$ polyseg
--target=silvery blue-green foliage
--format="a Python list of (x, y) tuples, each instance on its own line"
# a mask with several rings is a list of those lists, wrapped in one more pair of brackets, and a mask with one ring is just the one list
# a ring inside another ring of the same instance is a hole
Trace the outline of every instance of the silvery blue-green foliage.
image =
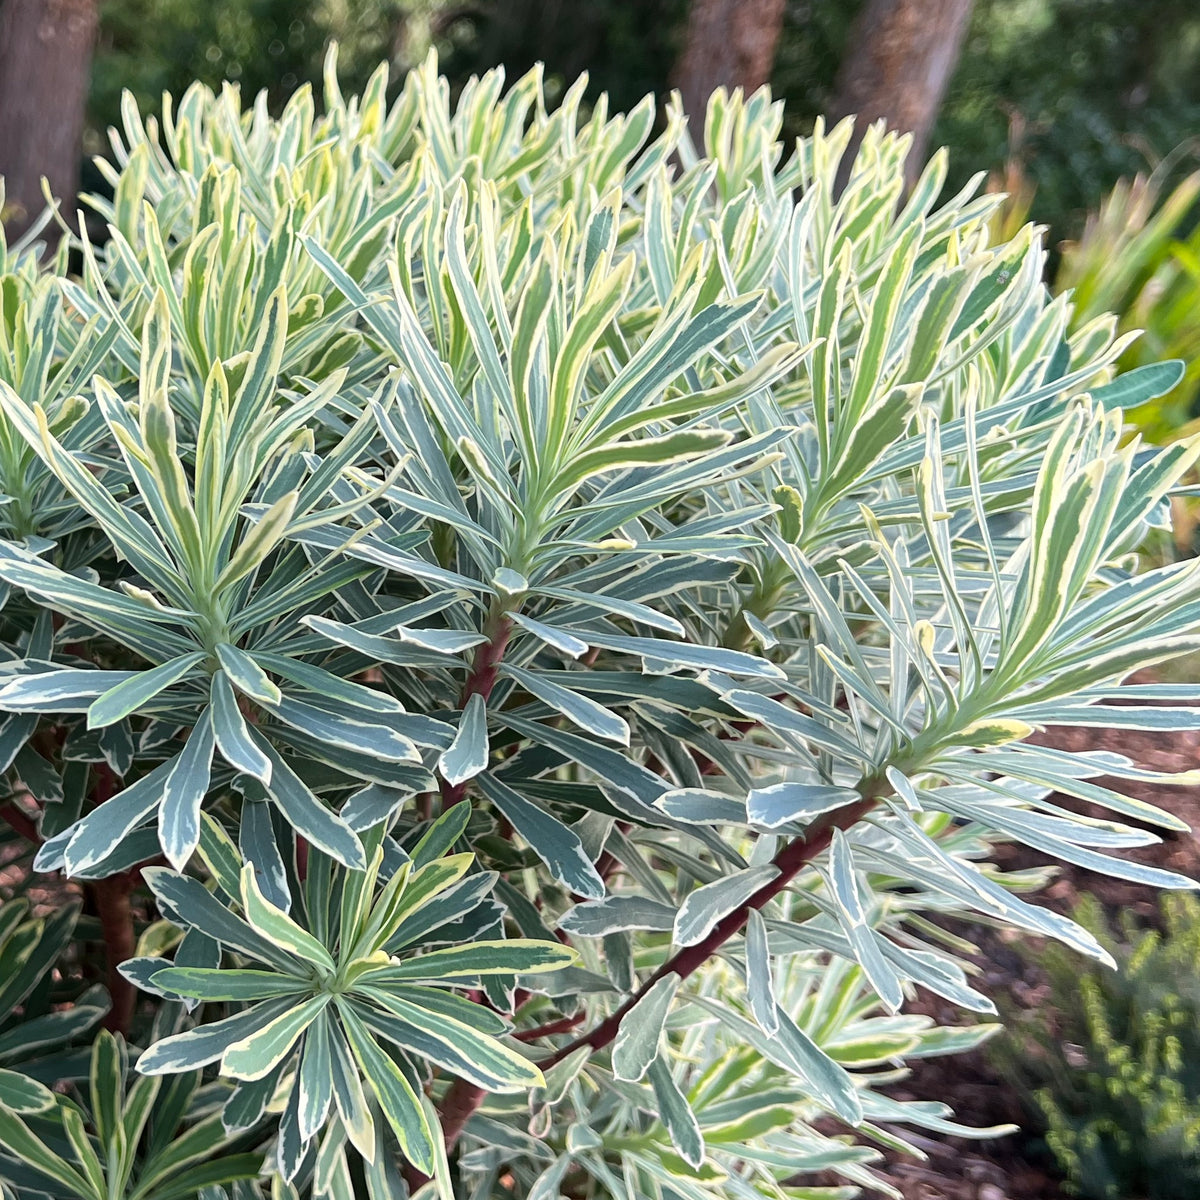
[[(1069, 336), (1069, 300), (1046, 296), (1036, 232), (989, 246), (990, 196), (941, 197), (942, 155), (903, 198), (904, 139), (871, 130), (836, 196), (846, 124), (784, 148), (769, 96), (714, 95), (701, 148), (678, 112), (582, 110), (582, 80), (550, 111), (536, 70), (507, 89), (498, 73), (470, 83), (454, 106), (431, 60), (389, 101), (382, 69), (361, 97), (343, 98), (330, 60), (322, 116), (305, 90), (278, 117), (196, 86), (152, 120), (129, 106), (112, 138), (111, 197), (87, 199), (109, 231), (102, 244), (80, 230), (48, 267), (8, 251), (0, 284), (0, 577), (6, 589), (0, 758), (35, 868), (130, 894), (154, 921), (109, 984), (144, 992), (127, 1038), (96, 1041), (90, 1108), (0, 1075), (9, 1191), (20, 1197), (377, 1197), (839, 1197), (889, 1185), (869, 1167), (900, 1125), (960, 1133), (939, 1102), (897, 1103), (886, 1093), (904, 1059), (970, 1048), (993, 1027), (940, 1029), (901, 1011), (918, 986), (979, 1014), (993, 1011), (930, 916), (978, 913), (1107, 958), (1086, 930), (1029, 902), (986, 862), (990, 839), (1015, 838), (1060, 859), (1155, 886), (1194, 883), (1113, 855), (1181, 822), (1102, 783), (1148, 775), (1117, 755), (1058, 751), (1026, 740), (1053, 725), (1197, 728), (1179, 688), (1123, 679), (1200, 642), (1200, 569), (1194, 561), (1136, 575), (1136, 552), (1200, 445), (1152, 449), (1124, 435), (1121, 410), (1173, 386), (1177, 363), (1114, 376), (1122, 343), (1103, 319)], [(213, 1175), (156, 1182), (162, 1155), (186, 1156), (198, 1129), (214, 1131)], [(144, 1136), (139, 1109), (154, 1086), (172, 1089), (171, 1119)], [(1054, 803), (1056, 793), (1099, 804), (1138, 826), (1083, 818)]]

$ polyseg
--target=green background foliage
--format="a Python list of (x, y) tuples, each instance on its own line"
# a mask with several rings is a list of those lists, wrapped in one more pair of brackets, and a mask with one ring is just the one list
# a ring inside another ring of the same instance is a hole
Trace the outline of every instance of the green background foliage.
[(1088, 1200), (1120, 1200), (1135, 1195), (1154, 1200), (1186, 1200), (1200, 1188), (1200, 928), (1200, 907), (1191, 897), (1173, 897), (1163, 901), (1161, 930), (1143, 930), (1126, 914), (1114, 928), (1098, 903), (1087, 898), (1075, 916), (1111, 950), (1120, 967), (1117, 972), (1085, 968), (1055, 947), (1045, 947), (1036, 960), (1049, 977), (1050, 992), (1041, 1011), (1020, 1013), (1011, 1032), (993, 1046), (996, 1060), (1008, 1080), (1025, 1094), (1046, 1128), (1046, 1140), (1076, 1193)]
[[(221, 0), (199, 6), (176, 0), (104, 0), (92, 95), (93, 147), (105, 127), (117, 119), (121, 88), (130, 88), (143, 106), (155, 107), (164, 88), (178, 96), (193, 78), (213, 86), (230, 77), (252, 95), (265, 87), (277, 107), (300, 82), (319, 80), (323, 49), (330, 36), (342, 41), (342, 77), (354, 91), (382, 57), (405, 70), (434, 43), (454, 87), (471, 75), (503, 64), (513, 77), (544, 61), (552, 96), (585, 70), (591, 74), (589, 98), (606, 89), (616, 109), (631, 108), (646, 92), (664, 96), (686, 18), (686, 0), (596, 0), (585, 5), (551, 0), (486, 0), (466, 5), (433, 0)], [(1036, 191), (1031, 216), (1052, 228), (1052, 242), (1078, 234), (1085, 215), (1120, 178), (1148, 168), (1194, 138), (1200, 125), (1200, 17), (1190, 0), (977, 0), (967, 39), (932, 140), (951, 149), (951, 186), (960, 186), (977, 169), (1002, 174), (1012, 160)], [(859, 5), (838, 0), (788, 0), (772, 84), (776, 94), (786, 100), (788, 134), (807, 133), (832, 100), (835, 79)]]

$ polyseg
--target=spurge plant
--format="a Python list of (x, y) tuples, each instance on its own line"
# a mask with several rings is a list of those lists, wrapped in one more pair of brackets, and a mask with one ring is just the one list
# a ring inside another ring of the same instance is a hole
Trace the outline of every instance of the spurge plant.
[[(1070, 300), (1047, 298), (1036, 232), (989, 245), (994, 198), (967, 191), (942, 202), (942, 155), (903, 198), (905, 139), (871, 130), (836, 191), (848, 125), (782, 147), (778, 104), (717, 92), (698, 148), (678, 110), (584, 108), (582, 79), (550, 110), (536, 70), (505, 91), (499, 72), (471, 82), (454, 105), (430, 61), (390, 99), (383, 70), (360, 97), (342, 97), (331, 59), (321, 116), (305, 89), (280, 114), (195, 86), (153, 120), (127, 104), (106, 179), (47, 259), (32, 242), (0, 249), (0, 561), (5, 845), (24, 893), (0, 913), (0, 1178), (10, 1197), (147, 1200), (290, 1198), (839, 1197), (889, 1186), (869, 1165), (908, 1126), (959, 1133), (943, 1104), (888, 1096), (904, 1060), (972, 1047), (994, 1027), (941, 1028), (902, 1009), (923, 988), (975, 1014), (994, 1011), (936, 918), (979, 914), (1108, 958), (1091, 933), (1029, 902), (986, 860), (992, 840), (1010, 838), (1092, 870), (1172, 888), (1194, 883), (1112, 855), (1182, 823), (1111, 786), (1147, 774), (1115, 754), (1062, 752), (1028, 739), (1057, 725), (1196, 728), (1186, 689), (1126, 677), (1200, 643), (1200, 565), (1183, 562), (1138, 575), (1136, 551), (1200, 452), (1196, 441), (1155, 450), (1126, 435), (1121, 411), (1174, 386), (1178, 363), (1114, 374), (1125, 343), (1102, 318), (1070, 335)], [(1060, 796), (1105, 806), (1114, 820), (1079, 817)]]

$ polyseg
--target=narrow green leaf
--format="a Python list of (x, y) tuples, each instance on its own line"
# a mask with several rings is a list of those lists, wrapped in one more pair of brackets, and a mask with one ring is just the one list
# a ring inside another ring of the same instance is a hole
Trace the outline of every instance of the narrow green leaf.
[(778, 1031), (777, 1007), (766, 923), (760, 912), (752, 909), (749, 913), (745, 935), (746, 983), (752, 1012), (761, 1029), (770, 1036)]
[(486, 770), (489, 759), (486, 707), (483, 696), (474, 692), (468, 699), (461, 717), (458, 732), (450, 746), (443, 752), (438, 761), (438, 769), (449, 784), (456, 786), (465, 782)]
[(616, 895), (597, 901), (578, 904), (559, 919), (559, 928), (575, 936), (590, 937), (604, 937), (614, 933), (641, 930), (667, 931), (673, 928), (676, 912), (673, 906), (651, 898), (634, 895)]
[(191, 997), (206, 1002), (252, 1001), (304, 994), (311, 991), (311, 984), (302, 979), (268, 971), (240, 969), (167, 967), (157, 971), (151, 978), (153, 983), (164, 990), (178, 995)]
[(322, 993), (290, 1009), (260, 1028), (227, 1046), (221, 1055), (221, 1069), (224, 1074), (240, 1079), (252, 1080), (262, 1078), (284, 1059), (291, 1051), (299, 1037), (315, 1018), (321, 1014), (332, 999), (331, 993)]
[(61, 1152), (54, 1151), (32, 1132), (18, 1116), (0, 1107), (0, 1142), (8, 1153), (54, 1180), (73, 1195), (88, 1200), (107, 1200), (103, 1190), (97, 1191), (88, 1180), (66, 1162)]
[(615, 1078), (630, 1081), (640, 1080), (658, 1055), (660, 1038), (680, 982), (680, 977), (672, 972), (658, 980), (626, 1015), (622, 1020), (612, 1048), (612, 1065)]
[(627, 746), (631, 743), (629, 725), (621, 718), (594, 700), (542, 677), (536, 673), (524, 670), (507, 664), (503, 669), (504, 673), (518, 682), (526, 691), (549, 705), (586, 732)]
[(254, 734), (255, 743), (270, 766), (271, 776), (267, 791), (290, 824), (308, 839), (310, 843), (352, 870), (365, 870), (367, 862), (361, 841), (338, 817), (328, 810), (278, 753), (263, 737)]
[(546, 624), (519, 613), (511, 612), (506, 615), (524, 629), (533, 634), (548, 645), (572, 658), (578, 658), (587, 653), (589, 647), (587, 642), (571, 633)]
[(294, 1007), (294, 999), (285, 998), (264, 1002), (219, 1021), (161, 1039), (148, 1048), (137, 1061), (137, 1070), (144, 1075), (160, 1075), (195, 1070), (218, 1060), (228, 1047), (264, 1028)]
[(0, 1069), (0, 1110), (6, 1110), (19, 1114), (31, 1114), (43, 1112), (54, 1107), (56, 1101), (54, 1093), (37, 1081), (25, 1075), (6, 1069)]
[(598, 899), (604, 896), (606, 887), (577, 834), (557, 819), (527, 800), (493, 775), (486, 774), (479, 777), (479, 788), (483, 795), (497, 807), (517, 832), (543, 860), (553, 876), (575, 893), (587, 899)]
[(573, 630), (591, 645), (640, 656), (648, 664), (660, 670), (664, 667), (719, 671), (725, 674), (777, 679), (785, 677), (783, 671), (776, 665), (761, 657), (720, 647), (703, 646), (654, 638), (629, 637)]
[(677, 914), (674, 927), (674, 941), (681, 946), (695, 945), (702, 941), (718, 922), (778, 876), (778, 868), (768, 864), (724, 876), (709, 884), (694, 889), (687, 895)]
[(330, 1044), (332, 1016), (324, 1011), (312, 1023), (306, 1032), (296, 1086), (299, 1090), (299, 1128), (302, 1141), (307, 1142), (317, 1135), (325, 1123), (333, 1103), (333, 1087), (330, 1067), (331, 1051)]
[(837, 903), (837, 917), (854, 950), (855, 956), (883, 1003), (893, 1012), (898, 1012), (904, 1002), (904, 994), (900, 979), (885, 959), (876, 940), (876, 933), (870, 926), (860, 897), (849, 840), (839, 828), (833, 831), (828, 874), (833, 895)]
[(376, 1133), (374, 1119), (349, 1047), (340, 1027), (331, 1021), (331, 1014), (322, 1014), (324, 1019), (330, 1020), (331, 1078), (336, 1109), (351, 1142), (368, 1162), (376, 1159)]
[(175, 870), (182, 871), (199, 844), (201, 833), (200, 825), (202, 804), (209, 787), (214, 744), (211, 709), (206, 708), (191, 732), (183, 751), (178, 755), (164, 783), (159, 820), (159, 837), (165, 854)]
[(575, 952), (561, 943), (519, 939), (506, 939), (497, 941), (483, 941), (431, 951), (370, 972), (370, 981), (376, 985), (474, 977), (495, 974), (534, 974), (560, 970), (576, 962)]
[(72, 874), (80, 874), (102, 864), (120, 845), (128, 835), (148, 818), (161, 801), (167, 780), (178, 762), (176, 758), (160, 765), (91, 812), (72, 827), (65, 852), (66, 865)]
[(250, 925), (273, 943), (309, 964), (322, 968), (332, 974), (336, 973), (337, 965), (325, 946), (300, 926), (288, 915), (265, 898), (258, 887), (253, 864), (247, 863), (242, 867), (240, 894), (243, 910)]
[[(195, 652), (174, 659), (157, 667), (141, 672), (117, 684), (99, 696), (87, 710), (87, 728), (102, 728), (113, 724), (136, 712), (161, 692), (186, 677), (205, 657), (202, 652)], [(4, 697), (0, 693), (0, 704)]]
[(87, 711), (96, 698), (124, 683), (141, 678), (143, 673), (137, 672), (82, 669), (62, 669), (20, 675), (9, 679), (0, 690), (0, 710), (16, 713), (63, 713)]
[(283, 538), (294, 514), (299, 493), (292, 491), (279, 498), (252, 526), (249, 532), (240, 540), (235, 551), (214, 585), (217, 592), (224, 591), (258, 568)]
[(278, 703), (281, 697), (279, 689), (250, 655), (237, 647), (224, 643), (217, 643), (216, 655), (222, 669), (234, 687), (245, 695), (261, 703), (269, 704)]
[(1168, 393), (1180, 383), (1185, 373), (1185, 364), (1178, 360), (1170, 360), (1141, 366), (1119, 374), (1111, 383), (1090, 389), (1093, 400), (1109, 408), (1132, 408)]
[(211, 720), (216, 746), (227, 762), (237, 770), (250, 775), (266, 785), (271, 783), (272, 763), (253, 739), (245, 720), (238, 707), (232, 686), (224, 671), (216, 671), (212, 677), (211, 694)]
[(684, 1095), (675, 1081), (668, 1064), (661, 1058), (655, 1058), (648, 1068), (648, 1074), (658, 1105), (658, 1116), (666, 1128), (672, 1143), (683, 1158), (692, 1168), (697, 1169), (703, 1164), (705, 1155), (704, 1141), (699, 1124)]
[(785, 782), (749, 791), (746, 803), (747, 817), (751, 823), (770, 829), (776, 829), (796, 821), (809, 822), (817, 816), (858, 802), (862, 799), (858, 792), (848, 788)]
[(374, 1011), (366, 1004), (356, 1005), (356, 1012), (374, 1031), (403, 1048), (412, 1051), (490, 1091), (503, 1092), (524, 1092), (545, 1082), (540, 1070), (519, 1053), (446, 1012), (429, 1011), (394, 993), (373, 987), (363, 987), (358, 994), (385, 1012)]
[(434, 1137), (419, 1101), (402, 1073), (390, 1057), (379, 1048), (364, 1025), (347, 1004), (339, 1004), (339, 1015), (353, 1053), (388, 1122), (398, 1138), (402, 1152), (413, 1165), (427, 1174), (433, 1170)]

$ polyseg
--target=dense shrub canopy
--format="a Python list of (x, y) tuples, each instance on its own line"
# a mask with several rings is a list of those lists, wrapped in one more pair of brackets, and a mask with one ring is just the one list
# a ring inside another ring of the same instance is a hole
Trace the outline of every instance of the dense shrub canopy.
[[(282, 1196), (603, 1197), (820, 1196), (812, 1171), (869, 1184), (870, 1142), (895, 1146), (898, 1124), (952, 1131), (944, 1105), (890, 1100), (895, 1065), (975, 1044), (989, 1027), (944, 1030), (899, 1011), (918, 985), (978, 1014), (993, 1011), (929, 916), (975, 912), (1107, 957), (1091, 933), (1021, 899), (985, 861), (990, 837), (1016, 838), (1065, 861), (1155, 885), (1193, 884), (1112, 854), (1181, 823), (1108, 785), (1145, 774), (1117, 755), (1063, 753), (1025, 740), (1054, 724), (1195, 725), (1173, 686), (1120, 682), (1134, 670), (1200, 645), (1200, 568), (1189, 562), (1137, 575), (1136, 551), (1200, 446), (1152, 450), (1122, 435), (1122, 408), (1174, 386), (1177, 363), (1113, 376), (1124, 342), (1103, 317), (1068, 336), (1069, 299), (1047, 299), (1036, 233), (989, 246), (992, 199), (970, 189), (941, 203), (942, 155), (902, 199), (904, 140), (871, 131), (839, 197), (832, 186), (850, 129), (818, 130), (785, 153), (770, 97), (714, 96), (699, 150), (675, 109), (580, 115), (581, 84), (548, 111), (538, 75), (474, 80), (454, 108), (431, 60), (389, 101), (382, 71), (359, 97), (343, 98), (330, 62), (322, 116), (302, 89), (281, 114), (196, 86), (152, 120), (128, 104), (113, 140), (112, 198), (89, 200), (110, 231), (102, 246), (80, 233), (42, 270), (28, 245), (0, 254), (0, 453), (5, 811), (41, 873), (62, 872), (92, 894), (110, 958), (109, 994), (59, 962), (75, 910), (42, 923), (15, 901), (0, 916), (0, 955), (16, 948), (0, 1042), (0, 1177), (15, 1195), (152, 1198)], [(1098, 803), (1139, 826), (1077, 817), (1049, 798), (1056, 792)], [(816, 1130), (826, 1114), (859, 1129), (859, 1140)], [(140, 939), (123, 947), (131, 894)]]

